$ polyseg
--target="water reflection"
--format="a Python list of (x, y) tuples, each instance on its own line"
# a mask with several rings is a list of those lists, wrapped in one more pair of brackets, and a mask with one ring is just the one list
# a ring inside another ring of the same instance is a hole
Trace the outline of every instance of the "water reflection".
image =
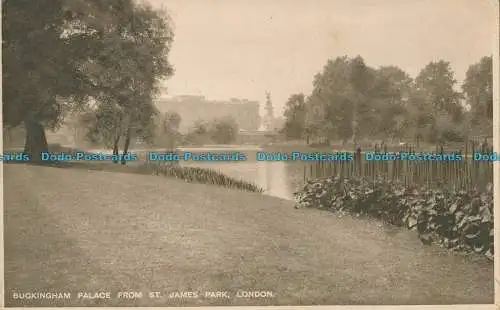
[(290, 170), (287, 163), (281, 162), (257, 161), (246, 161), (244, 162), (221, 163), (219, 162), (182, 162), (182, 166), (194, 166), (204, 168), (209, 168), (217, 170), (229, 176), (251, 182), (259, 186), (264, 189), (265, 194), (285, 199), (293, 199), (292, 181), (293, 177), (289, 174)]
[(286, 167), (286, 163), (282, 162), (269, 162), (255, 162), (257, 168), (260, 173), (259, 178), (257, 184), (264, 188), (266, 190), (266, 194), (277, 197), (287, 199), (292, 199), (292, 194), (289, 182), (290, 178), (288, 175)]
[[(214, 169), (234, 178), (244, 180), (255, 184), (264, 189), (265, 194), (285, 199), (293, 199), (293, 192), (302, 184), (303, 168), (302, 164), (286, 162), (257, 161), (255, 154), (258, 149), (239, 149), (235, 148), (230, 150), (242, 151), (246, 153), (248, 157), (248, 161), (236, 162), (230, 162), (210, 161), (198, 162), (188, 161), (190, 162), (181, 161), (181, 165), (187, 166)], [(186, 148), (179, 151), (186, 151), (199, 152), (214, 151), (214, 148)], [(141, 150), (135, 149), (134, 152), (138, 153), (150, 151), (160, 152), (165, 150)], [(108, 153), (111, 154), (110, 150), (88, 150), (88, 151)], [(225, 151), (219, 149), (218, 152)]]

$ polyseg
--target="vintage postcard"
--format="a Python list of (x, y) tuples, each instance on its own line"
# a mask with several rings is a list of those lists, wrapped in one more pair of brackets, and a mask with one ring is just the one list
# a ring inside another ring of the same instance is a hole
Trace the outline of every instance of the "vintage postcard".
[(472, 309), (492, 309), (495, 297), (494, 252), (494, 197), (499, 189), (499, 114), (499, 4), (492, 0), (287, 0), (2, 0), (3, 150), (1, 154), (3, 189), (3, 301), (5, 307), (230, 307), (381, 306), (476, 305)]

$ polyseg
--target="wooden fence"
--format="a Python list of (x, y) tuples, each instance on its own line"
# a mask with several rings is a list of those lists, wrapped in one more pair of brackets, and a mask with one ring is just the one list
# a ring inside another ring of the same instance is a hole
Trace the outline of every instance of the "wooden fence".
[[(493, 182), (493, 161), (486, 161), (474, 160), (473, 153), (492, 154), (493, 150), (492, 145), (486, 141), (481, 142), (475, 141), (467, 141), (461, 149), (447, 150), (442, 146), (437, 146), (433, 154), (461, 154), (462, 160), (452, 161), (420, 160), (399, 160), (383, 161), (367, 160), (365, 156), (368, 152), (387, 153), (387, 147), (377, 145), (371, 150), (365, 149), (364, 151), (359, 148), (353, 153), (354, 161), (319, 161), (306, 165), (304, 169), (304, 181), (319, 178), (337, 175), (345, 177), (383, 178), (389, 180), (404, 182), (405, 185), (414, 184), (462, 189), (470, 189), (475, 188), (481, 190)], [(396, 152), (413, 154), (424, 153), (416, 151), (414, 146), (405, 145), (400, 147)]]

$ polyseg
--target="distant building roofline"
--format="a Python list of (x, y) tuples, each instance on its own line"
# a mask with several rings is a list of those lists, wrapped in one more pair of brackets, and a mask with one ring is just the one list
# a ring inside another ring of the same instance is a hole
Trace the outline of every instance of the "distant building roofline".
[(177, 100), (194, 99), (201, 100), (209, 102), (218, 103), (255, 103), (259, 104), (261, 103), (257, 100), (252, 100), (245, 98), (241, 98), (231, 97), (227, 99), (209, 99), (202, 95), (190, 95), (185, 94), (181, 95), (165, 95), (160, 97), (161, 99), (159, 100)]

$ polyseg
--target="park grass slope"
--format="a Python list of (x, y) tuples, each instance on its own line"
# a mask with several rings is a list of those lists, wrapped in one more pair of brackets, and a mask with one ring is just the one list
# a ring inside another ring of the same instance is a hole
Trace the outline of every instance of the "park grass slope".
[[(295, 209), (292, 202), (262, 195), (201, 184), (188, 184), (182, 181), (162, 177), (72, 169), (19, 165), (4, 165), (5, 227), (5, 289), (7, 306), (151, 306), (198, 305), (310, 305), (343, 304), (454, 304), (493, 303), (493, 266), (484, 259), (451, 254), (440, 248), (423, 246), (413, 233), (393, 228), (381, 227), (374, 221), (342, 217), (311, 209)], [(24, 291), (119, 291), (161, 291), (164, 297), (157, 299), (144, 298), (133, 302), (114, 299), (105, 303), (72, 299), (65, 303), (43, 302), (21, 303), (11, 298), (13, 290)], [(268, 299), (246, 299), (233, 297), (229, 299), (170, 299), (165, 296), (172, 291), (200, 291), (205, 290), (269, 290), (275, 292), (275, 297)]]

